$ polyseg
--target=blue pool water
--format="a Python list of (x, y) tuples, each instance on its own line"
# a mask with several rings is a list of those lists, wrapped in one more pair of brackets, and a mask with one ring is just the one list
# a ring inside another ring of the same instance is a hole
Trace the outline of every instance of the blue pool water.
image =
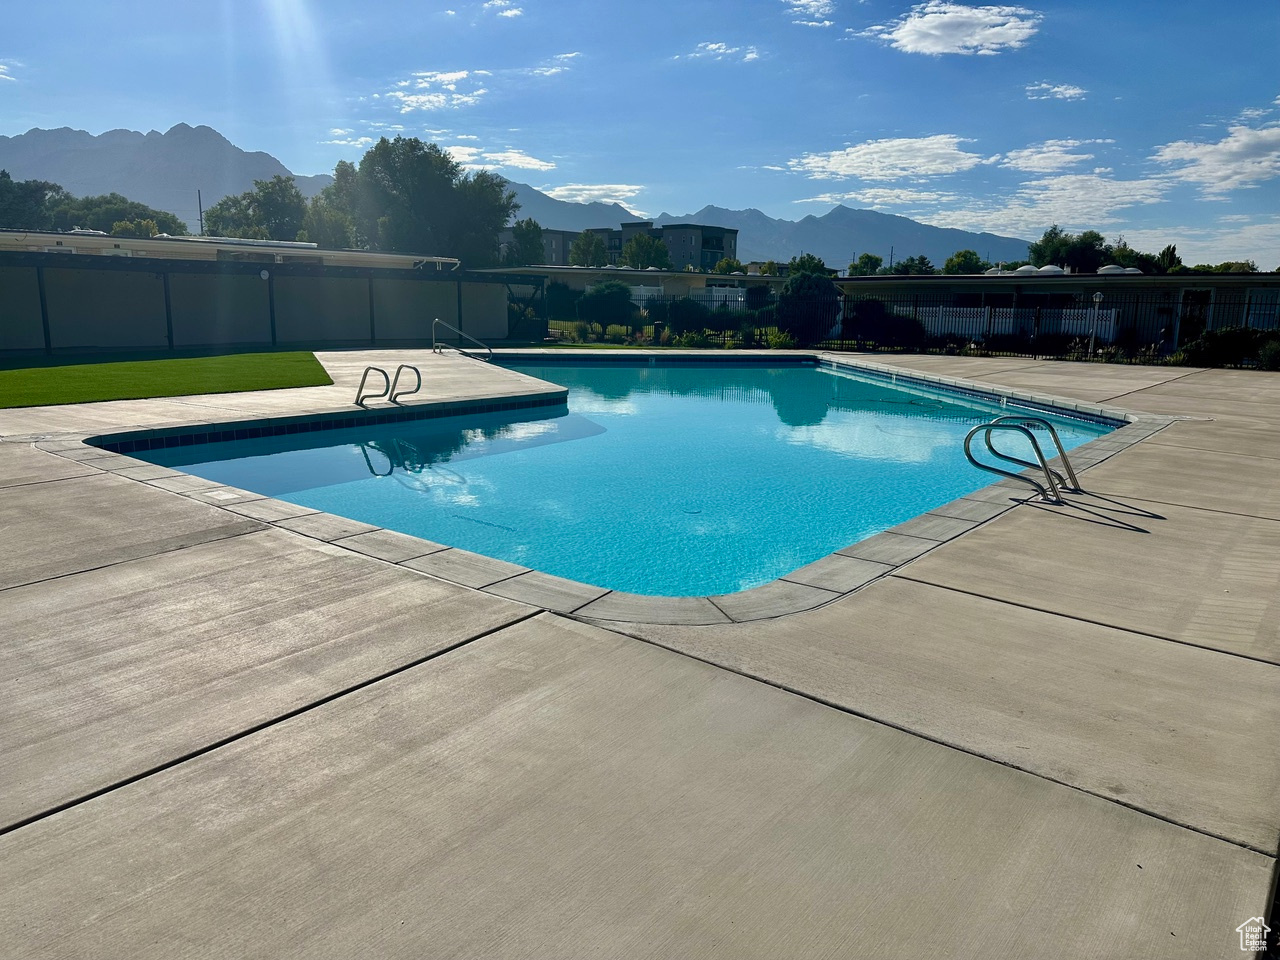
[[(508, 363), (519, 371), (570, 388), (567, 410), (559, 407), (171, 448), (138, 455), (206, 478), (606, 588), (664, 596), (714, 595), (756, 586), (988, 484), (995, 479), (966, 463), (961, 442), (969, 428), (1007, 411), (995, 403), (924, 389), (901, 390), (877, 379), (832, 368), (715, 363), (695, 366), (608, 362), (576, 365)], [(1067, 448), (1108, 432), (1105, 426), (1054, 417)]]

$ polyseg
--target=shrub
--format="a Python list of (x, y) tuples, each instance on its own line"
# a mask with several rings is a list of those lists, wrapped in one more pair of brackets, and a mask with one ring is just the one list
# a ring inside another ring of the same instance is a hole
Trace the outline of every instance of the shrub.
[(767, 345), (769, 349), (792, 349), (796, 347), (796, 341), (789, 331), (783, 330), (773, 330), (768, 333), (766, 339)]
[(1258, 368), (1266, 371), (1280, 371), (1280, 338), (1273, 337), (1261, 346), (1258, 352)]
[(1187, 365), (1209, 367), (1240, 366), (1260, 361), (1260, 350), (1270, 338), (1266, 331), (1237, 327), (1224, 327), (1205, 331), (1197, 340), (1184, 345), (1181, 352)]
[(790, 276), (778, 300), (778, 324), (787, 329), (795, 340), (804, 345), (815, 344), (827, 338), (836, 321), (839, 311), (840, 300), (838, 290), (827, 276), (814, 273), (801, 273)]
[(582, 292), (571, 289), (568, 285), (558, 281), (553, 281), (547, 286), (545, 296), (548, 315), (551, 319), (568, 320), (577, 320), (576, 306), (578, 299), (582, 296)]
[[(843, 339), (874, 343), (881, 348), (920, 350), (927, 344), (928, 337), (923, 325), (913, 317), (898, 316), (888, 312), (882, 301), (875, 299), (857, 301), (845, 309)], [(960, 342), (968, 343), (967, 337)]]
[(582, 321), (579, 321), (572, 324), (569, 338), (572, 342), (585, 343), (591, 339), (591, 328), (590, 324)]
[(706, 306), (690, 298), (684, 297), (670, 302), (668, 306), (668, 322), (673, 334), (678, 335), (693, 331), (704, 331), (708, 325), (710, 312)]
[(700, 330), (692, 330), (676, 336), (673, 342), (675, 346), (686, 348), (706, 348), (712, 345), (711, 341), (704, 331)]
[(745, 304), (748, 310), (757, 311), (763, 309), (769, 305), (772, 299), (772, 295), (768, 286), (761, 285), (746, 288), (745, 295)]

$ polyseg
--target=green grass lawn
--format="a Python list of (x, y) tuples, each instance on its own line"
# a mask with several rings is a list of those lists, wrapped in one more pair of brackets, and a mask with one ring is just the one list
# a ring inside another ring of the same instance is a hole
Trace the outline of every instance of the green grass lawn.
[(0, 370), (0, 408), (38, 406), (111, 400), (152, 398), (310, 386), (330, 385), (332, 380), (311, 352), (288, 352), (87, 364)]

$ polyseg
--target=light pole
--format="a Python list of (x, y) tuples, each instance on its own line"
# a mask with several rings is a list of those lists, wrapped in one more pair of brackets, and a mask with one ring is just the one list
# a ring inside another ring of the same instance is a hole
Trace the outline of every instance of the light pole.
[(1091, 330), (1089, 355), (1091, 359), (1094, 354), (1099, 309), (1103, 299), (1103, 294), (1097, 291), (1093, 296), (1093, 310)]

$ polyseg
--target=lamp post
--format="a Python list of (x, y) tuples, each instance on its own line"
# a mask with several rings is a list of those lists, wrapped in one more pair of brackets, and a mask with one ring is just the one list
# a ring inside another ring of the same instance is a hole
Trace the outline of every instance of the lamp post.
[(1091, 359), (1094, 355), (1099, 308), (1103, 300), (1103, 294), (1097, 291), (1093, 296), (1093, 309), (1091, 331), (1089, 355)]

